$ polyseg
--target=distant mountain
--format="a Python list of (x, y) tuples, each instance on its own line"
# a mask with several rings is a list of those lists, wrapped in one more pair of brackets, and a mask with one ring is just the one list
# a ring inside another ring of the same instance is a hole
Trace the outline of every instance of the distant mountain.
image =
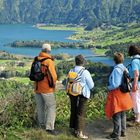
[(124, 23), (128, 23), (133, 21), (140, 22), (140, 0), (0, 0), (0, 23), (48, 23), (63, 24), (67, 24), (67, 23), (88, 25), (90, 27), (102, 24), (102, 23), (111, 24)]

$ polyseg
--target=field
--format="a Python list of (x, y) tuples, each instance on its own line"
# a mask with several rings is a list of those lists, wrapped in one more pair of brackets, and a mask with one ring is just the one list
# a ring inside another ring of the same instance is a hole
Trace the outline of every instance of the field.
[(68, 38), (74, 40), (79, 40), (83, 42), (84, 46), (92, 46), (90, 47), (95, 49), (93, 51), (97, 52), (95, 53), (100, 55), (105, 54), (109, 55), (110, 51), (108, 54), (107, 52), (111, 50), (120, 51), (118, 48), (121, 48), (121, 51), (125, 53), (129, 45), (133, 44), (140, 45), (140, 24), (138, 23), (132, 23), (128, 24), (121, 24), (117, 26), (109, 25), (111, 26), (105, 26), (99, 27), (89, 31), (84, 30), (84, 27), (70, 27), (65, 25), (65, 26), (58, 25), (54, 25), (39, 27), (39, 29), (50, 30), (71, 30), (76, 32), (71, 36)]

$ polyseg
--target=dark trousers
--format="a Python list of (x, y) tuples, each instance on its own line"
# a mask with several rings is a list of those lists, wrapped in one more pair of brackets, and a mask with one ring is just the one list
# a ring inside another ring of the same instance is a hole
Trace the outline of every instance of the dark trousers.
[(126, 128), (126, 113), (124, 112), (120, 112), (115, 114), (114, 114), (112, 118), (113, 118), (113, 122), (114, 126), (113, 133), (117, 136), (121, 136), (119, 135), (123, 132), (125, 132)]
[(84, 127), (85, 123), (84, 118), (86, 112), (86, 108), (87, 98), (86, 98), (82, 96), (75, 96), (69, 95), (70, 99), (71, 107), (70, 122), (70, 128), (74, 128), (75, 130), (82, 131)]

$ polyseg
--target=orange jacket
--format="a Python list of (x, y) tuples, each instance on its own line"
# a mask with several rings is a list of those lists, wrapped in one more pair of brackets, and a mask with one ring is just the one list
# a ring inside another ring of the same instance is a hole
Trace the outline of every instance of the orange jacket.
[(110, 119), (114, 114), (119, 112), (128, 110), (132, 108), (133, 106), (132, 100), (129, 93), (123, 93), (118, 89), (114, 89), (116, 90), (113, 90), (108, 93), (106, 102), (105, 107), (105, 112), (107, 119)]
[[(47, 59), (41, 63), (44, 65), (45, 65), (46, 66), (44, 66), (42, 66), (42, 70), (45, 75), (46, 67), (44, 67), (47, 66), (48, 66), (49, 69), (53, 78), (54, 83), (56, 83), (57, 77), (57, 75), (55, 69), (54, 60), (53, 62), (52, 57), (51, 55), (44, 52), (41, 52), (38, 57), (38, 59), (48, 58), (52, 58), (51, 59)], [(35, 82), (34, 86), (35, 93), (43, 93), (45, 94), (54, 92), (55, 87), (53, 88), (49, 87), (47, 77), (45, 77), (44, 80), (37, 82)]]

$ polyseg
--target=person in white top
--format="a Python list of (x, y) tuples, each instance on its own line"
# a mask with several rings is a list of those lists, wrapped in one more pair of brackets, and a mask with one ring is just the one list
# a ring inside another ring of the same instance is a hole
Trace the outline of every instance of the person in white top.
[[(82, 74), (81, 77), (81, 82), (83, 85), (83, 94), (81, 95), (76, 96), (70, 95), (69, 96), (70, 98), (71, 108), (70, 112), (71, 110), (70, 121), (70, 125), (71, 131), (72, 129), (75, 135), (76, 133), (76, 136), (83, 139), (87, 139), (89, 137), (83, 134), (84, 124), (84, 116), (86, 111), (86, 107), (87, 99), (91, 98), (90, 97), (90, 90), (94, 87), (94, 83), (92, 79), (91, 75), (88, 70), (85, 69)], [(83, 56), (81, 55), (79, 55), (75, 57), (75, 62), (76, 66), (72, 69), (77, 73), (84, 68), (85, 60)]]

